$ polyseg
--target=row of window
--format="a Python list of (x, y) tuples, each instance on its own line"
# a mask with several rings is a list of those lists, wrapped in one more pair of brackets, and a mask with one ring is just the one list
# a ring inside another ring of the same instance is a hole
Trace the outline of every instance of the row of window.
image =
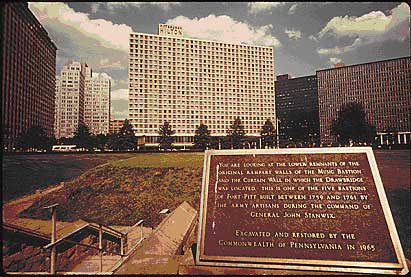
[(190, 48), (190, 45), (175, 44), (167, 44), (159, 43), (149, 44), (142, 42), (130, 44), (130, 52), (133, 53), (160, 53), (175, 52), (194, 55), (197, 54), (211, 54), (215, 53), (219, 54), (235, 56), (246, 56), (269, 57), (273, 57), (272, 52), (268, 49), (264, 49), (260, 51), (256, 50), (256, 51), (248, 49), (249, 50), (243, 50), (235, 49), (231, 47), (223, 48), (214, 47), (205, 45), (202, 47), (196, 47)]
[(272, 67), (267, 66), (267, 71), (265, 65), (254, 64), (249, 63), (239, 64), (227, 62), (218, 64), (218, 62), (209, 64), (190, 62), (183, 63), (169, 62), (164, 62), (160, 65), (152, 63), (138, 63), (138, 61), (130, 61), (130, 72), (137, 71), (135, 72), (151, 69), (151, 72), (165, 74), (169, 73), (170, 74), (176, 75), (177, 73), (182, 74), (186, 74), (198, 72), (219, 72), (228, 70), (227, 74), (244, 73), (244, 75), (252, 75), (257, 72), (263, 74), (273, 76)]
[(202, 41), (188, 40), (184, 38), (178, 39), (174, 39), (174, 42), (167, 39), (164, 41), (160, 36), (158, 40), (154, 37), (155, 38), (150, 40), (140, 39), (130, 39), (129, 45), (131, 46), (139, 45), (144, 48), (153, 49), (148, 47), (152, 46), (175, 47), (179, 47), (190, 50), (197, 50), (195, 49), (203, 50), (207, 50), (234, 51), (242, 53), (272, 53), (273, 48), (269, 47), (255, 46), (249, 46), (241, 45), (229, 44), (222, 42), (211, 42)]
[[(255, 101), (265, 99), (269, 100), (270, 98), (274, 103), (274, 97), (270, 94), (260, 94), (257, 90), (253, 91), (249, 90), (248, 93), (239, 92), (223, 93), (215, 93), (215, 92), (208, 94), (195, 94), (193, 93), (184, 97), (184, 94), (167, 93), (167, 90), (159, 94), (146, 93), (142, 94), (134, 94), (130, 93), (130, 99), (131, 97), (133, 101), (143, 103), (161, 102), (170, 101), (169, 103), (171, 104), (171, 99), (174, 99), (173, 104), (177, 101), (185, 101), (194, 103), (200, 101), (207, 100), (211, 101), (222, 100), (241, 100), (245, 98), (254, 98), (251, 100)], [(284, 100), (295, 97), (285, 97), (280, 99)], [(132, 98), (131, 96), (135, 96), (139, 98)], [(314, 99), (311, 95), (309, 97)]]
[(130, 60), (137, 60), (145, 57), (145, 63), (160, 61), (171, 61), (181, 63), (193, 61), (205, 64), (212, 63), (216, 63), (223, 60), (237, 64), (245, 63), (248, 61), (253, 60), (256, 64), (267, 65), (272, 65), (273, 61), (272, 59), (262, 55), (260, 56), (246, 55), (242, 56), (231, 54), (233, 55), (227, 54), (223, 55), (223, 53), (205, 53), (191, 54), (180, 52), (173, 51), (167, 52), (154, 52), (150, 51), (145, 53), (134, 51), (136, 53), (129, 53)]
[(130, 33), (130, 43), (151, 44), (156, 44), (161, 42), (172, 43), (176, 43), (185, 44), (187, 46), (195, 49), (204, 46), (224, 48), (234, 48), (243, 50), (260, 51), (272, 51), (272, 48), (268, 47), (265, 47), (249, 45), (233, 44), (221, 42), (209, 41), (200, 40), (187, 38), (181, 38), (161, 36), (152, 34), (146, 34)]
[(376, 63), (366, 64), (344, 67), (336, 69), (326, 70), (317, 72), (319, 77), (319, 81), (321, 82), (320, 77), (321, 79), (338, 78), (344, 77), (347, 78), (352, 78), (352, 76), (363, 75), (367, 80), (369, 75), (384, 75), (382, 74), (396, 75), (400, 72), (409, 71), (411, 66), (410, 59), (401, 59), (389, 61), (383, 61)]

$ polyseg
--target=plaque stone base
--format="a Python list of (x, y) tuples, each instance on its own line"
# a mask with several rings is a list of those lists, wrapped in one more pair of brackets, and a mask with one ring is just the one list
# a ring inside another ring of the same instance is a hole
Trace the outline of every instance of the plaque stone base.
[[(341, 275), (347, 275), (352, 276), (352, 273), (332, 272), (309, 271), (305, 270), (273, 269), (252, 268), (236, 267), (210, 266), (196, 265), (193, 251), (187, 251), (184, 256), (180, 261), (180, 264), (178, 270), (178, 274), (185, 275), (271, 275), (275, 276), (280, 275)], [(407, 259), (408, 266), (411, 266), (411, 261)], [(196, 249), (196, 244), (193, 244), (192, 249)], [(356, 275), (364, 275), (356, 273)]]

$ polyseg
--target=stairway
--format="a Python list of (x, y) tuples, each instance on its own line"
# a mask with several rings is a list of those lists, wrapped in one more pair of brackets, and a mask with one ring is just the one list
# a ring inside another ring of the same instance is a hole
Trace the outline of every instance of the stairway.
[[(141, 227), (139, 226), (131, 227), (133, 226), (109, 226), (115, 229), (122, 232), (128, 232), (127, 236), (128, 242), (128, 247), (124, 257), (123, 258), (119, 255), (109, 255), (107, 254), (103, 255), (102, 263), (103, 265), (102, 273), (111, 274), (114, 266), (120, 263), (122, 259), (126, 259), (133, 248), (134, 249), (142, 240), (141, 237)], [(100, 255), (95, 255), (86, 258), (79, 264), (74, 267), (70, 272), (83, 273), (100, 273)], [(147, 238), (152, 232), (152, 227), (143, 227), (143, 238)]]

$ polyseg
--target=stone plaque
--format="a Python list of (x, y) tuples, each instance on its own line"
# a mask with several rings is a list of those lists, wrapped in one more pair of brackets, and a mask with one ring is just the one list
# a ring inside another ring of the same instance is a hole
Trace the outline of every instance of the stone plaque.
[(206, 151), (205, 156), (198, 238), (196, 257), (196, 264), (201, 265), (291, 269), (365, 273), (406, 274), (408, 270), (404, 256), (372, 150), (368, 146), (347, 148), (287, 149), (275, 150), (226, 150)]

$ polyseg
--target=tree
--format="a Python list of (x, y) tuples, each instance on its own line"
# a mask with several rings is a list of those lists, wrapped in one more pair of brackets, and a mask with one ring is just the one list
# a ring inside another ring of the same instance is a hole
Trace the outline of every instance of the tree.
[(84, 148), (90, 151), (92, 151), (95, 145), (95, 143), (93, 138), (89, 130), (88, 126), (82, 123), (80, 123), (74, 135), (73, 139), (73, 143), (75, 143), (76, 144), (78, 148)]
[(49, 149), (51, 148), (50, 144), (52, 143), (52, 138), (47, 137), (42, 126), (34, 125), (30, 127), (18, 137), (17, 142), (18, 147), (24, 150), (32, 150)]
[(348, 145), (352, 143), (356, 144), (361, 143), (371, 143), (374, 141), (376, 134), (376, 129), (374, 125), (369, 124), (366, 120), (366, 115), (364, 110), (361, 104), (355, 102), (351, 102), (342, 106), (338, 114), (337, 119), (332, 122), (331, 130), (331, 134), (337, 138), (338, 143), (344, 145)]
[(243, 144), (245, 134), (244, 127), (240, 118), (241, 117), (237, 117), (234, 121), (230, 127), (228, 131), (228, 136), (231, 142), (231, 146), (235, 149), (241, 148)]
[(171, 136), (175, 134), (175, 131), (174, 131), (169, 123), (166, 120), (162, 126), (161, 125), (158, 132), (160, 136), (159, 140), (160, 146), (160, 148), (165, 149), (163, 150), (170, 149), (172, 146), (173, 141), (174, 143), (174, 138), (175, 137)]
[(48, 137), (47, 140), (47, 151), (52, 151), (53, 145), (56, 145), (58, 141), (55, 137), (54, 134), (52, 137)]
[(9, 125), (4, 124), (3, 126), (2, 124), (2, 149), (6, 151), (10, 151), (12, 150), (7, 148), (10, 147), (10, 137), (11, 133), (10, 129), (11, 129)]
[(125, 119), (122, 127), (117, 134), (112, 134), (108, 139), (108, 143), (107, 141), (109, 148), (110, 148), (114, 150), (132, 150), (136, 149), (137, 145), (137, 139), (133, 130), (133, 126), (132, 125), (128, 120), (129, 119)]
[(267, 145), (270, 149), (271, 148), (275, 145), (276, 139), (276, 129), (275, 129), (273, 124), (270, 119), (267, 119), (260, 132), (262, 142), (262, 146), (265, 148)]
[(390, 146), (395, 144), (396, 141), (398, 136), (398, 132), (396, 128), (394, 127), (388, 127), (385, 131), (387, 134), (387, 139), (388, 143)]
[(367, 126), (365, 138), (365, 142), (368, 144), (372, 144), (376, 143), (377, 139), (377, 135), (376, 126), (371, 124), (368, 124)]
[(103, 134), (99, 134), (95, 137), (95, 141), (96, 147), (100, 149), (100, 150), (104, 150), (108, 141), (108, 135)]
[(136, 149), (137, 145), (137, 139), (134, 132), (132, 124), (130, 123), (128, 119), (125, 119), (122, 127), (119, 132), (119, 142), (118, 147), (119, 145), (119, 150), (132, 150)]
[(215, 149), (219, 149), (224, 148), (224, 140), (226, 140), (226, 137), (224, 136), (222, 137), (218, 136), (212, 136), (210, 139), (210, 148)]
[(194, 140), (194, 144), (195, 148), (204, 150), (208, 147), (210, 146), (211, 140), (210, 131), (208, 130), (208, 126), (202, 123), (198, 126), (198, 127), (195, 132)]
[(75, 144), (73, 140), (73, 138), (70, 138), (62, 137), (56, 141), (58, 142), (56, 143), (61, 144), (68, 145)]
[(110, 149), (115, 150), (119, 150), (118, 145), (118, 140), (119, 134), (117, 133), (112, 133), (108, 135), (107, 140), (107, 147)]

